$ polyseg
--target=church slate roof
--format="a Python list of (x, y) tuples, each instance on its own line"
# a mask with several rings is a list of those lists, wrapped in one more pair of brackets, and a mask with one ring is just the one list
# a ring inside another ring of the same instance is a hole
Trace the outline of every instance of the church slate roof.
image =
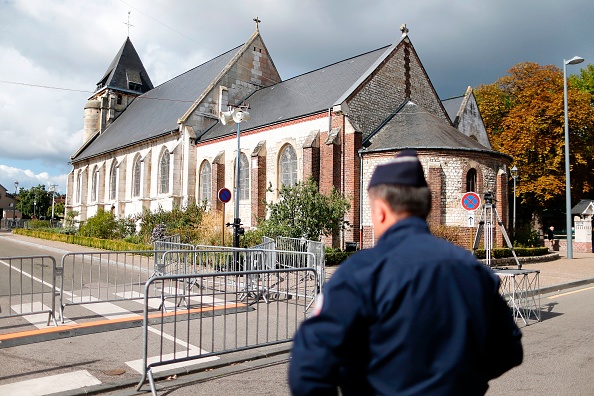
[(127, 38), (110, 65), (104, 75), (97, 84), (97, 90), (107, 86), (109, 88), (130, 91), (129, 82), (140, 85), (140, 92), (144, 93), (154, 88), (149, 76), (145, 69), (143, 64), (131, 41)]
[[(255, 92), (244, 101), (249, 105), (250, 120), (241, 123), (241, 130), (245, 131), (325, 111), (338, 103), (340, 98), (363, 76), (385, 52), (389, 45), (376, 50), (365, 53), (295, 77), (274, 85), (259, 90)], [(199, 141), (205, 141), (221, 137), (236, 132), (236, 125), (223, 125), (219, 122), (200, 136)]]
[(78, 154), (72, 160), (77, 161), (125, 147), (154, 138), (178, 129), (178, 120), (213, 81), (242, 47), (239, 46), (164, 83), (136, 98), (120, 116)]
[(373, 132), (362, 142), (367, 152), (376, 151), (398, 150), (407, 148), (418, 149), (449, 149), (494, 152), (476, 141), (460, 132), (455, 128), (411, 101), (406, 100), (395, 113), (391, 115)]
[(457, 125), (456, 121), (456, 117), (457, 117), (461, 107), (463, 101), (466, 95), (456, 97), (442, 100), (442, 104), (444, 107), (453, 125), (455, 126)]

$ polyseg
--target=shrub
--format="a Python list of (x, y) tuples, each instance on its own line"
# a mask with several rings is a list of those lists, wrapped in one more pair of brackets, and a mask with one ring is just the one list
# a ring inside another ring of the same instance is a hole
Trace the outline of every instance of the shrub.
[(117, 224), (114, 215), (110, 212), (106, 211), (102, 208), (99, 208), (96, 214), (90, 218), (80, 227), (79, 232), (81, 236), (93, 237), (103, 239), (110, 239), (117, 235)]
[(326, 248), (325, 253), (325, 262), (326, 266), (332, 266), (337, 265), (346, 260), (349, 256), (356, 252), (349, 252), (343, 251), (339, 249), (330, 248)]

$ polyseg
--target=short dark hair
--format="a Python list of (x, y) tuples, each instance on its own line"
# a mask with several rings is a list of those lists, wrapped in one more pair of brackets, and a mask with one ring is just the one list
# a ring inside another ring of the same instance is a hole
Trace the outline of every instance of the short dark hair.
[(370, 199), (381, 199), (385, 201), (393, 212), (398, 213), (406, 212), (410, 215), (420, 217), (426, 220), (431, 208), (431, 194), (428, 187), (417, 187), (405, 185), (380, 184), (370, 188), (368, 192)]

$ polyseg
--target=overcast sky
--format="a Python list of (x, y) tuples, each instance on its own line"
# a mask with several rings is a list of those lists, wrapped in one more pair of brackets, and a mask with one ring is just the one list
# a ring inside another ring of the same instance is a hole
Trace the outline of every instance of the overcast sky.
[(568, 66), (568, 73), (578, 73), (580, 68), (594, 62), (594, 2), (590, 0), (474, 0), (393, 0), (232, 0), (220, 1), (182, 0), (103, 0), (99, 2), (76, 0), (0, 0), (0, 184), (13, 193), (15, 179), (24, 187), (57, 184), (57, 191), (65, 192), (70, 157), (82, 144), (83, 106), (128, 35), (127, 17), (130, 11), (130, 37), (155, 86), (160, 84), (245, 42), (255, 30), (254, 16), (261, 18), (260, 32), (283, 80), (392, 43), (400, 38), (400, 24), (407, 23), (409, 36), (438, 94), (442, 99), (462, 95), (467, 87), (492, 83), (516, 63), (529, 61), (563, 67), (563, 60), (578, 55), (587, 60), (579, 66)]

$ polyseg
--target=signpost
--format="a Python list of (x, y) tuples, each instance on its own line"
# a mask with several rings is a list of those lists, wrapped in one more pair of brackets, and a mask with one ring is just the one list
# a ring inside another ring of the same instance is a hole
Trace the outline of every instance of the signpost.
[(222, 187), (218, 192), (218, 199), (223, 203), (222, 218), (222, 246), (226, 245), (225, 244), (225, 204), (229, 202), (231, 200), (232, 194), (231, 196), (231, 192), (228, 188)]
[(472, 230), (475, 224), (474, 211), (480, 208), (481, 202), (480, 196), (474, 192), (467, 192), (462, 196), (461, 203), (462, 207), (468, 212), (467, 221), (467, 225), (470, 229), (470, 238), (471, 244), (473, 239)]

